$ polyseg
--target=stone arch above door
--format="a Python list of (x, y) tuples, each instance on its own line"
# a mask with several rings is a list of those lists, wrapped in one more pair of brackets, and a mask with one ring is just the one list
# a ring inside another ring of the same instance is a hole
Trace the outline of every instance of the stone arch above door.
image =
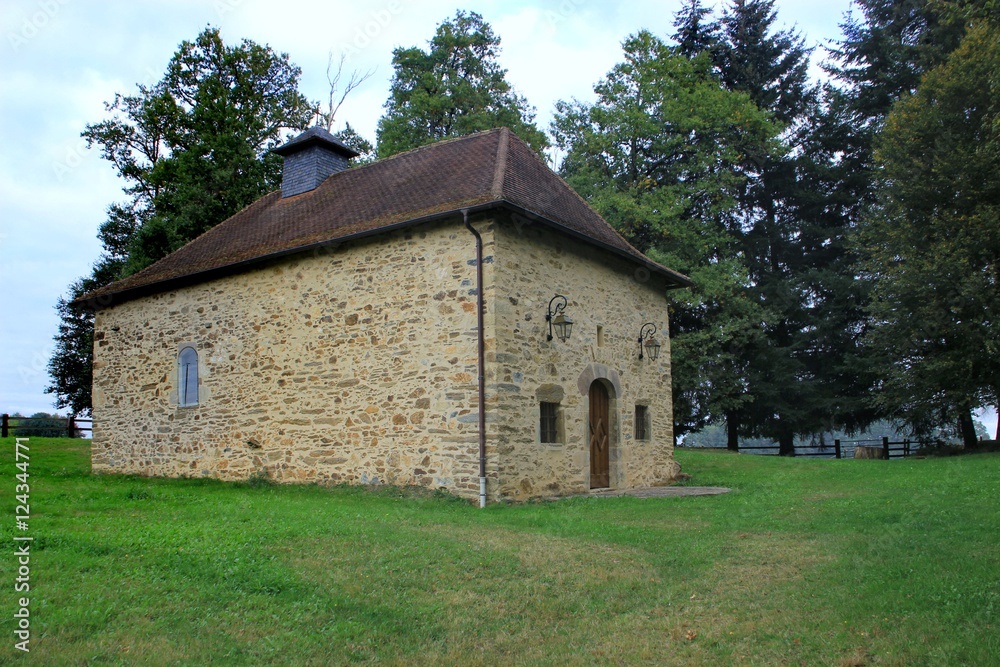
[(620, 378), (618, 372), (604, 364), (598, 363), (590, 363), (581, 374), (578, 379), (578, 388), (581, 395), (588, 395), (592, 383), (597, 379), (604, 379), (612, 387), (614, 394), (610, 397), (613, 399), (621, 397), (622, 393)]

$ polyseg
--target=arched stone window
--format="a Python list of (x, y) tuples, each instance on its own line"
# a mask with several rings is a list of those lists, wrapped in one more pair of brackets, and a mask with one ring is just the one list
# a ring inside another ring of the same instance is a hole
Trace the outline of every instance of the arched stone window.
[(178, 356), (178, 377), (177, 381), (179, 406), (193, 406), (199, 403), (198, 387), (198, 355), (196, 350), (192, 347), (187, 346), (182, 348)]

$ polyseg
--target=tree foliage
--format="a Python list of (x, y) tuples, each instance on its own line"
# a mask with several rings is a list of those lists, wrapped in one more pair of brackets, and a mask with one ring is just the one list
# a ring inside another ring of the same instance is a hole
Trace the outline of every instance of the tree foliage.
[[(843, 25), (844, 37), (832, 51), (833, 61), (827, 68), (836, 77), (834, 86), (828, 87), (826, 109), (818, 124), (824, 144), (833, 148), (823, 168), (829, 209), (841, 217), (854, 236), (847, 253), (860, 255), (853, 269), (860, 277), (852, 286), (874, 300), (860, 328), (858, 339), (865, 344), (855, 364), (872, 378), (868, 409), (908, 422), (915, 433), (935, 433), (943, 423), (961, 418), (967, 442), (974, 432), (969, 409), (943, 409), (949, 374), (932, 371), (932, 364), (913, 364), (911, 341), (898, 340), (899, 347), (890, 346), (888, 331), (900, 332), (920, 321), (926, 303), (906, 299), (889, 308), (887, 290), (899, 268), (885, 251), (902, 240), (898, 234), (888, 232), (886, 215), (900, 222), (913, 213), (900, 206), (896, 181), (886, 176), (900, 165), (876, 164), (875, 147), (880, 141), (924, 151), (913, 134), (901, 133), (898, 119), (890, 129), (889, 114), (901, 114), (920, 97), (923, 78), (944, 64), (963, 39), (968, 24), (997, 16), (989, 0), (856, 0), (860, 16), (850, 16)], [(915, 281), (913, 296), (923, 293), (927, 284), (941, 284), (932, 272), (925, 275), (923, 287), (917, 277), (922, 269), (932, 270), (940, 259), (924, 254), (933, 250), (924, 242), (908, 248), (908, 275)], [(922, 387), (926, 401), (916, 401), (915, 374), (918, 367), (928, 372)], [(936, 102), (919, 111), (904, 112), (911, 120), (923, 122), (933, 115)], [(987, 314), (965, 311), (966, 323), (987, 321)], [(946, 317), (935, 322), (939, 333), (953, 333)], [(954, 350), (950, 356), (973, 354), (971, 349)], [(923, 352), (928, 361), (937, 356), (926, 347)], [(943, 164), (931, 151), (925, 156)], [(882, 159), (891, 157), (885, 147)], [(937, 143), (946, 143), (943, 134)], [(900, 368), (911, 369), (900, 375)]]
[(762, 334), (740, 350), (744, 390), (749, 398), (743, 405), (712, 417), (726, 420), (729, 446), (735, 448), (740, 437), (770, 437), (779, 441), (785, 454), (792, 453), (796, 435), (808, 436), (839, 425), (852, 428), (868, 419), (857, 401), (838, 401), (838, 392), (854, 388), (847, 367), (856, 347), (859, 311), (854, 290), (841, 291), (851, 282), (851, 264), (847, 258), (844, 220), (832, 214), (826, 200), (828, 175), (821, 163), (831, 154), (823, 136), (817, 133), (816, 121), (822, 110), (818, 88), (808, 76), (810, 52), (799, 34), (779, 27), (773, 0), (731, 0), (716, 24), (695, 0), (676, 16), (678, 51), (690, 55), (694, 49), (687, 45), (700, 28), (720, 86), (729, 92), (745, 94), (758, 110), (767, 112), (779, 133), (774, 150), (747, 155), (736, 167), (744, 185), (736, 197), (736, 244), (747, 273), (748, 294), (768, 317), (762, 323)]
[(823, 142), (836, 147), (832, 162), (828, 161), (827, 180), (848, 227), (855, 227), (874, 203), (877, 183), (873, 161), (874, 141), (894, 103), (915, 91), (922, 74), (940, 63), (958, 43), (963, 29), (963, 22), (956, 12), (956, 6), (945, 0), (854, 0), (860, 15), (849, 14), (842, 26), (843, 36), (830, 51), (832, 59), (824, 66), (836, 83), (825, 88), (826, 109), (817, 119), (817, 131), (827, 135)]
[(925, 431), (946, 420), (962, 422), (967, 443), (976, 441), (969, 410), (1000, 399), (1000, 244), (997, 225), (1000, 220), (1000, 30), (995, 22), (974, 20), (957, 49), (923, 76), (914, 94), (896, 102), (876, 143), (876, 158), (880, 171), (878, 203), (861, 229), (865, 276), (873, 283), (872, 328), (867, 337), (877, 356), (884, 381), (878, 401), (893, 414)]
[(503, 126), (508, 127), (536, 151), (541, 152), (548, 144), (547, 137), (534, 125), (534, 111), (523, 97), (516, 93), (506, 79), (506, 70), (499, 65), (500, 39), (481, 15), (474, 12), (457, 11), (453, 19), (440, 23), (427, 51), (418, 47), (396, 48), (393, 53), (394, 72), (389, 98), (385, 104), (386, 114), (379, 120), (377, 146), (379, 157), (385, 157), (443, 139)]
[[(18, 414), (11, 415), (11, 422), (13, 426), (13, 436), (18, 437), (56, 438), (68, 436), (67, 423), (67, 418), (59, 415), (42, 412), (37, 412), (26, 418)], [(28, 419), (32, 421), (22, 421)]]
[(720, 46), (719, 23), (713, 20), (711, 8), (704, 6), (701, 0), (687, 0), (675, 15), (674, 26), (676, 30), (672, 37), (676, 45), (675, 54), (689, 58), (694, 58), (703, 53), (708, 53), (714, 62), (718, 61), (718, 47)]
[(351, 160), (351, 166), (358, 166), (370, 163), (376, 161), (376, 151), (373, 145), (352, 127), (350, 123), (345, 123), (344, 129), (334, 133), (334, 135), (348, 146), (358, 151), (361, 154)]
[(810, 50), (805, 47), (802, 37), (791, 31), (775, 29), (777, 18), (773, 0), (733, 0), (722, 16), (722, 38), (717, 57), (721, 79), (726, 88), (747, 93), (758, 107), (769, 111), (778, 122), (791, 129), (795, 124), (802, 121), (815, 97), (815, 90), (808, 77)]
[(842, 25), (843, 37), (831, 51), (834, 60), (827, 68), (840, 82), (842, 92), (849, 97), (854, 123), (871, 133), (877, 132), (893, 104), (904, 95), (914, 93), (923, 73), (941, 63), (957, 45), (963, 31), (962, 20), (956, 20), (951, 11), (942, 12), (950, 3), (940, 0), (854, 0), (854, 6), (860, 10), (860, 18), (850, 14)]
[(802, 38), (789, 31), (774, 29), (777, 19), (773, 0), (733, 0), (721, 16), (722, 39), (717, 51), (717, 69), (724, 88), (746, 94), (759, 109), (767, 110), (782, 129), (780, 149), (741, 164), (747, 183), (737, 202), (741, 220), (741, 250), (749, 271), (753, 297), (771, 313), (761, 346), (744, 350), (748, 391), (753, 398), (746, 408), (726, 414), (732, 445), (737, 435), (756, 435), (777, 438), (783, 447), (782, 453), (790, 453), (795, 434), (809, 433), (818, 420), (816, 413), (823, 401), (821, 381), (810, 372), (803, 337), (809, 327), (801, 278), (808, 262), (799, 243), (802, 221), (796, 213), (799, 193), (794, 149), (815, 103), (815, 91), (807, 76), (809, 51), (803, 46)]
[[(94, 325), (94, 315), (91, 310), (69, 305), (74, 301), (95, 290), (116, 280), (121, 273), (124, 263), (120, 254), (110, 247), (95, 265), (90, 275), (80, 278), (70, 285), (66, 296), (58, 299), (56, 307), (60, 322), (54, 341), (54, 353), (47, 366), (52, 383), (46, 388), (46, 393), (56, 394), (56, 408), (70, 408), (71, 414), (89, 414), (92, 404)], [(116, 214), (116, 207), (112, 206), (109, 210), (112, 216)]]

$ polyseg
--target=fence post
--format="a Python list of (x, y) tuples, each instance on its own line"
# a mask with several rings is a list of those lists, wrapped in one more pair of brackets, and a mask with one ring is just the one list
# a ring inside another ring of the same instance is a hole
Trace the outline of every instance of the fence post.
[(835, 439), (835, 459), (841, 459), (842, 457), (841, 443), (840, 439)]
[(67, 418), (67, 430), (69, 438), (74, 438), (76, 429), (75, 426), (75, 416), (71, 413)]
[(9, 436), (9, 414), (4, 413), (0, 419), (2, 419), (2, 426), (0, 426), (0, 436), (5, 438)]
[(887, 436), (883, 436), (882, 441), (882, 445), (885, 459), (890, 460), (889, 438)]

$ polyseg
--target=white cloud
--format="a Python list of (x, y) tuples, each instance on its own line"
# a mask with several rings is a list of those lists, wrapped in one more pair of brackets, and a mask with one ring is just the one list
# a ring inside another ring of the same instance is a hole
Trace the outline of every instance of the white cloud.
[[(579, 6), (567, 0), (564, 9), (523, 8), (517, 13), (504, 16), (494, 23), (494, 28), (502, 37), (503, 52), (500, 60), (508, 70), (508, 79), (537, 109), (539, 126), (546, 130), (552, 119), (555, 102), (572, 98), (591, 99), (593, 85), (611, 69), (621, 54), (620, 43), (626, 34), (603, 28), (585, 8), (581, 2)], [(546, 63), (547, 67), (539, 67), (539, 63)]]

